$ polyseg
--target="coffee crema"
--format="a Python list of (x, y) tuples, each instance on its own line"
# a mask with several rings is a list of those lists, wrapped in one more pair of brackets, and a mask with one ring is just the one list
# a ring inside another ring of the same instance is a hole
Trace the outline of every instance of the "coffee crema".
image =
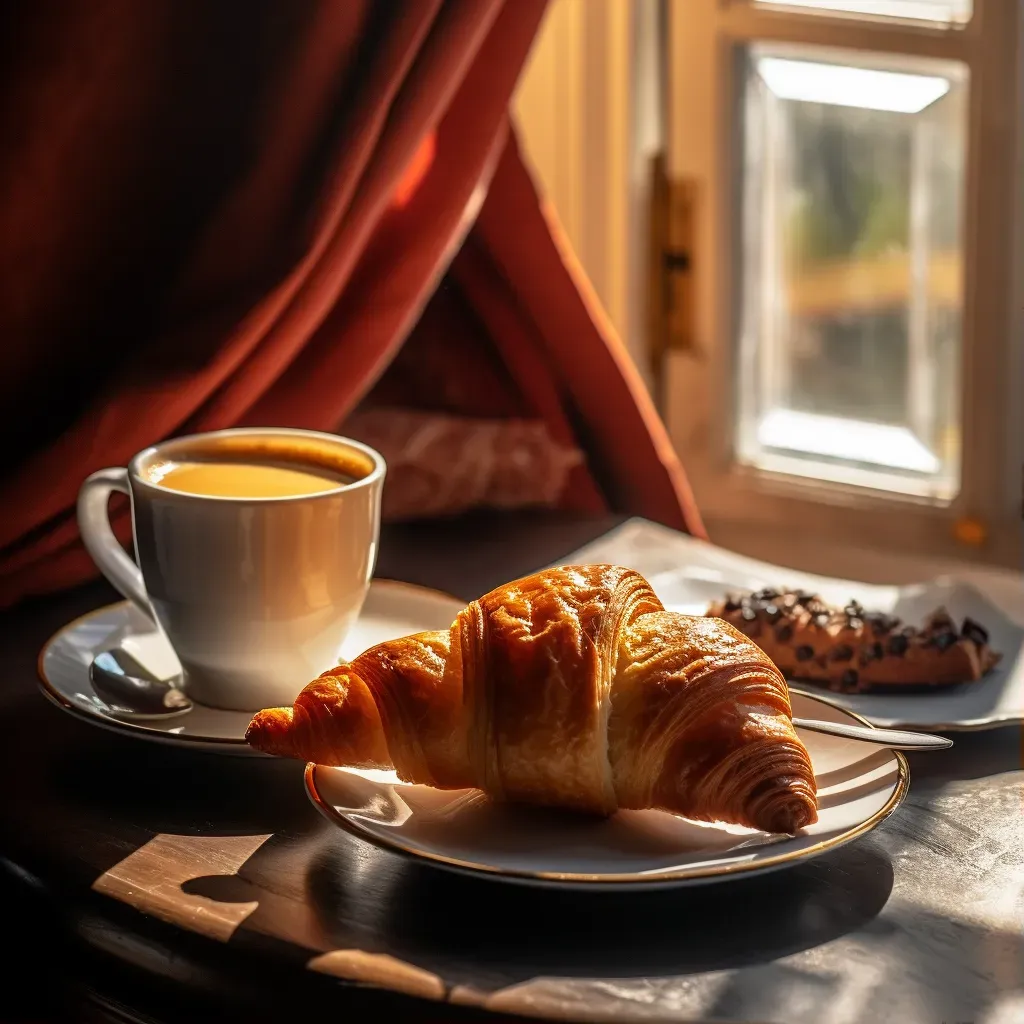
[(151, 483), (163, 488), (196, 495), (236, 498), (272, 498), (297, 497), (328, 492), (353, 482), (353, 478), (316, 466), (306, 466), (299, 463), (288, 464), (239, 461), (206, 461), (183, 459), (156, 462), (142, 474)]

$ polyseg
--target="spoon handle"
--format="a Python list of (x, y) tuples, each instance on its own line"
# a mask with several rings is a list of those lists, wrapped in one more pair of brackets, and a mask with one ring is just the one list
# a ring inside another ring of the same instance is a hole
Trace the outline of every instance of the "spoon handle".
[(920, 750), (933, 749), (945, 749), (953, 746), (953, 741), (941, 736), (915, 732), (885, 729), (842, 723), (797, 718), (793, 718), (794, 727), (855, 740), (861, 740), (894, 749)]

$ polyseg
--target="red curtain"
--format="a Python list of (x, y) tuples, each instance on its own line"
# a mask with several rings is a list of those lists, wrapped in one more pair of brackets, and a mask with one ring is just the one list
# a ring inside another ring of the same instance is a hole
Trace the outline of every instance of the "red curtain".
[[(703, 532), (681, 470), (641, 383), (554, 222), (539, 202), (508, 127), (507, 104), (544, 9), (544, 0), (255, 0), (211, 3), (199, 0), (22, 0), (0, 10), (0, 438), (0, 605), (69, 585), (95, 574), (78, 540), (73, 511), (80, 480), (101, 466), (124, 464), (141, 447), (171, 435), (238, 424), (284, 425), (333, 430), (361, 401), (403, 393), (405, 402), (461, 414), (524, 415), (543, 419), (553, 437), (583, 448), (587, 463), (573, 473), (563, 499), (568, 508), (629, 510), (696, 533)], [(122, 537), (129, 530), (124, 508), (114, 515)]]

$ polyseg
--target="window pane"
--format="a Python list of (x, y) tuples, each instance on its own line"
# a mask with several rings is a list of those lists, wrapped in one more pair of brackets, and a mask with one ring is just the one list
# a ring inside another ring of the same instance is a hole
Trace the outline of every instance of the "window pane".
[(740, 459), (763, 468), (949, 499), (959, 486), (959, 373), (962, 290), (961, 214), (965, 155), (966, 69), (947, 62), (874, 61), (856, 54), (845, 64), (841, 53), (757, 45), (745, 57), (742, 269), (737, 439)]
[(809, 8), (822, 13), (837, 12), (857, 14), (885, 18), (925, 21), (947, 24), (964, 24), (969, 21), (973, 13), (973, 0), (754, 0), (758, 6)]

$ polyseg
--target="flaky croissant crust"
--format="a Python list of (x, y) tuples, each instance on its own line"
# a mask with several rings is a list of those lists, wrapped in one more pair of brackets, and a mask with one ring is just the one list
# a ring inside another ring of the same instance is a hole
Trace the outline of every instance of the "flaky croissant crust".
[(721, 820), (775, 832), (793, 832), (816, 820), (815, 782), (808, 754), (793, 729), (787, 686), (779, 672), (755, 644), (722, 620), (666, 612), (645, 579), (633, 570), (609, 564), (552, 568), (505, 585), (466, 606), (447, 632), (422, 633), (381, 644), (308, 684), (291, 707), (263, 710), (252, 719), (246, 738), (255, 749), (330, 765), (393, 768), (407, 781), (443, 788), (480, 788), (494, 798), (609, 814), (620, 808), (659, 808), (700, 820)]

